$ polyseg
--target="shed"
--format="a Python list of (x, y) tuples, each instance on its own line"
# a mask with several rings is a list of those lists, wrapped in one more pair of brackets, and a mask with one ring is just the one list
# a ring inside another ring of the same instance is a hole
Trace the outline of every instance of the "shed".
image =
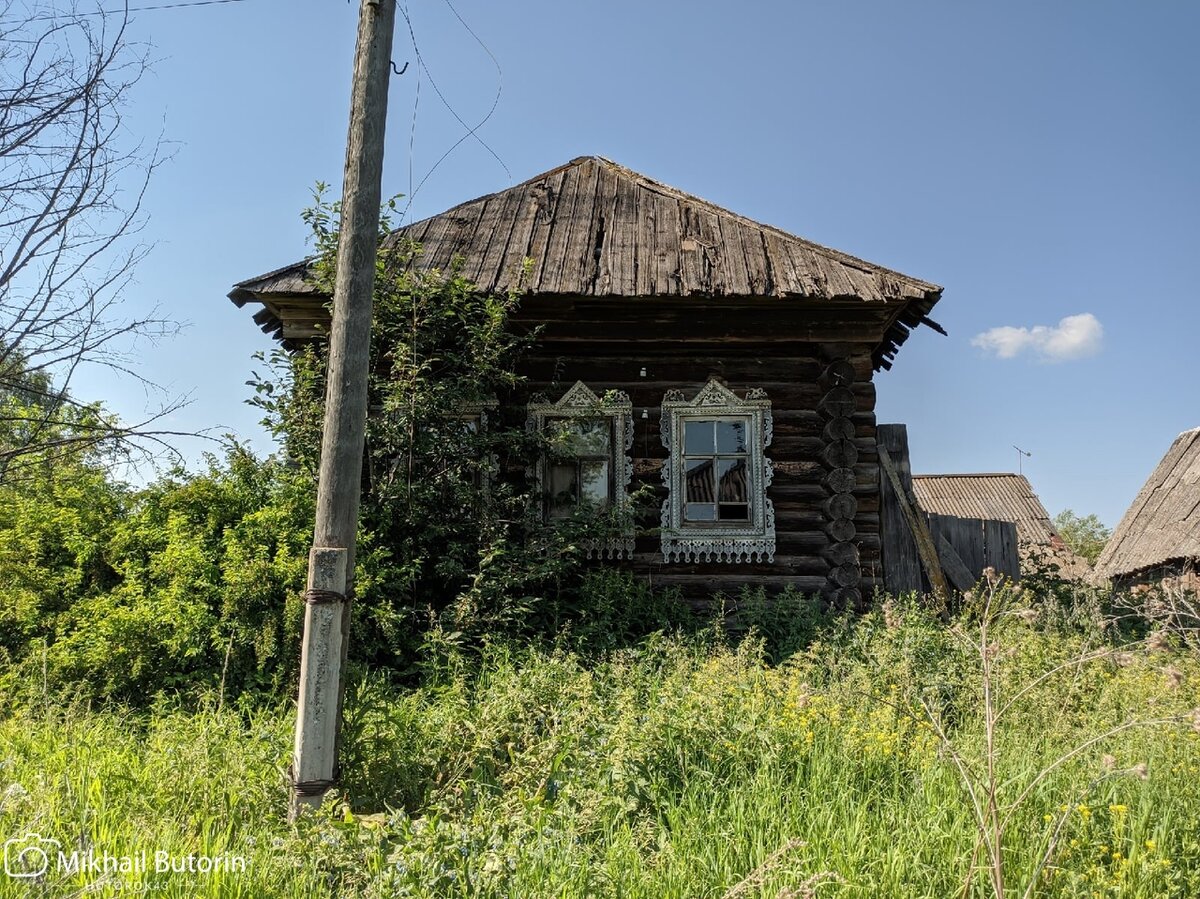
[[(879, 471), (875, 427), (875, 371), (889, 368), (900, 346), (922, 324), (944, 333), (928, 316), (943, 288), (746, 218), (600, 157), (587, 156), (398, 230), (384, 240), (412, 239), (424, 247), (414, 264), (439, 269), (460, 258), (462, 274), (486, 292), (518, 291), (522, 301), (514, 323), (539, 326), (538, 343), (522, 364), (523, 394), (499, 398), (502, 408), (527, 411), (531, 424), (579, 416), (582, 432), (607, 434), (572, 473), (538, 469), (547, 484), (618, 504), (634, 480), (657, 485), (662, 514), (603, 553), (660, 584), (679, 586), (686, 595), (735, 592), (744, 585), (796, 588), (854, 606), (880, 583)], [(288, 345), (322, 338), (328, 323), (326, 300), (309, 285), (305, 261), (239, 282), (228, 296), (238, 305), (257, 305), (256, 324)], [(597, 397), (607, 398), (597, 420)]]
[(1200, 565), (1200, 427), (1180, 434), (1143, 486), (1121, 520), (1096, 563), (1096, 576), (1111, 579), (1118, 588), (1170, 580), (1192, 589), (1200, 586), (1196, 571)]
[(1015, 473), (959, 473), (913, 475), (913, 489), (918, 505), (928, 514), (1013, 522), (1016, 527), (1022, 569), (1027, 572), (1041, 562), (1051, 562), (1059, 566), (1059, 573), (1067, 577), (1084, 578), (1090, 573), (1090, 567), (1086, 561), (1067, 546), (1055, 529), (1048, 513), (1026, 477)]

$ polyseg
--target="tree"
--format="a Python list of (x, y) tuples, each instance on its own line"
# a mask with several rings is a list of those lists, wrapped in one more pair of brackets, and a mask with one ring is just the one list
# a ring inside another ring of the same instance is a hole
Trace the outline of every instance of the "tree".
[(135, 424), (120, 424), (113, 417), (80, 412), (92, 408), (71, 398), (73, 377), (88, 366), (101, 365), (134, 375), (129, 355), (134, 338), (165, 336), (174, 326), (155, 315), (126, 317), (119, 306), (134, 269), (149, 249), (136, 239), (144, 224), (142, 205), (149, 179), (163, 158), (159, 141), (150, 146), (128, 139), (122, 113), (131, 91), (147, 69), (146, 49), (127, 41), (125, 13), (59, 11), (41, 0), (0, 0), (0, 401), (17, 396), (20, 402), (0, 404), (0, 481), (12, 476), (22, 458), (72, 446), (126, 444), (140, 437), (159, 442), (165, 432), (152, 430), (152, 424), (178, 407), (174, 404)]
[(1084, 517), (1077, 516), (1072, 510), (1066, 509), (1053, 518), (1054, 527), (1063, 540), (1072, 550), (1093, 565), (1113, 532), (1093, 513)]

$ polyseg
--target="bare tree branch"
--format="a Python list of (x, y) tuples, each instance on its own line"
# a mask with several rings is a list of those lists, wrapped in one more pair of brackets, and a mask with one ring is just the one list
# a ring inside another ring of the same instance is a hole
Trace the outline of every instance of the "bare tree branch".
[[(0, 482), (22, 456), (67, 446), (99, 446), (153, 436), (138, 425), (121, 425), (108, 416), (81, 417), (81, 406), (69, 398), (74, 376), (87, 366), (103, 366), (136, 377), (130, 355), (137, 338), (157, 339), (175, 332), (178, 326), (154, 312), (129, 318), (119, 307), (135, 268), (149, 248), (138, 240), (145, 223), (143, 204), (150, 179), (164, 158), (161, 138), (149, 146), (129, 132), (122, 117), (131, 91), (148, 69), (148, 49), (127, 39), (128, 14), (106, 14), (48, 0), (0, 0), (0, 402), (20, 396), (29, 404), (18, 415), (0, 416)], [(150, 416), (142, 426), (162, 419), (180, 406), (173, 402)]]

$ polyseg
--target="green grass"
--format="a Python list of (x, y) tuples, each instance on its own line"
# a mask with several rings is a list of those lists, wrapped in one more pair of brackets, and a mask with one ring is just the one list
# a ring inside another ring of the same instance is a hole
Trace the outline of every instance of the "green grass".
[[(565, 652), (499, 648), (414, 690), (397, 689), (376, 675), (359, 683), (350, 698), (345, 790), (295, 828), (285, 824), (284, 772), (292, 749), (290, 709), (158, 707), (150, 714), (45, 703), (8, 712), (0, 724), (0, 838), (34, 832), (113, 855), (160, 850), (175, 856), (244, 856), (244, 872), (54, 877), (32, 882), (0, 877), (0, 896), (132, 895), (142, 880), (148, 897), (269, 896), (721, 897), (782, 849), (736, 896), (846, 896), (951, 897), (963, 892), (978, 834), (961, 778), (921, 707), (929, 706), (965, 764), (984, 769), (978, 657), (929, 616), (909, 609), (901, 621), (875, 614), (841, 624), (782, 665), (767, 665), (753, 639), (731, 648), (715, 640), (652, 638), (638, 648), (596, 660)], [(1016, 810), (1002, 842), (1009, 895), (1020, 896), (1036, 875), (1035, 896), (1195, 897), (1200, 894), (1200, 734), (1183, 717), (1107, 737), (1053, 771)], [(1066, 750), (1129, 719), (1173, 719), (1200, 705), (1200, 662), (1178, 650), (1140, 646), (1129, 654), (1072, 667), (1023, 696), (999, 723), (996, 757), (1001, 802), (1009, 801)], [(1080, 634), (1031, 627), (1014, 619), (998, 632), (996, 688), (1007, 698), (1039, 673), (1088, 649)], [(966, 894), (992, 896), (986, 873), (977, 873)], [(1037, 865), (1055, 829), (1061, 831), (1042, 874)]]

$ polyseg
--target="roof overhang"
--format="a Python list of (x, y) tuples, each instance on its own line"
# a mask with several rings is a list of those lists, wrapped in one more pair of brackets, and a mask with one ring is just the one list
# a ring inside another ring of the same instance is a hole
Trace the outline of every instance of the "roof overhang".
[[(928, 315), (941, 297), (943, 288), (753, 221), (599, 157), (582, 157), (504, 191), (478, 198), (393, 232), (384, 243), (413, 242), (422, 248), (411, 263), (425, 269), (445, 270), (457, 263), (459, 273), (488, 294), (515, 291), (525, 299), (572, 297), (587, 301), (651, 303), (688, 306), (785, 304), (811, 310), (860, 307), (869, 321), (875, 367), (886, 369), (914, 329), (924, 325), (946, 334)], [(310, 259), (237, 283), (228, 296), (238, 305), (261, 303), (254, 320), (266, 332), (290, 345), (321, 336), (328, 327), (327, 298), (308, 282)]]

